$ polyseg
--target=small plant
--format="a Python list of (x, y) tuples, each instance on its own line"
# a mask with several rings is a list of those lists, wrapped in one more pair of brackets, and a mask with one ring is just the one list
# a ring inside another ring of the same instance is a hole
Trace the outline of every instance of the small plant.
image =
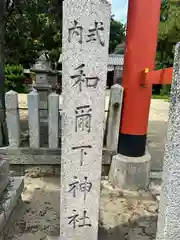
[(23, 72), (23, 67), (20, 65), (11, 65), (7, 64), (5, 67), (5, 89), (6, 91), (13, 90), (19, 93), (25, 93), (26, 91), (26, 87), (24, 85), (24, 80), (25, 78)]

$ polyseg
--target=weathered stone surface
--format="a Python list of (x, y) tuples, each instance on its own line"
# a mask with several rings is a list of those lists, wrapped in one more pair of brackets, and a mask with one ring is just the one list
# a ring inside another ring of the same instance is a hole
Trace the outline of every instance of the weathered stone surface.
[(6, 112), (6, 120), (8, 131), (9, 146), (18, 148), (20, 144), (20, 119), (18, 107), (18, 93), (12, 90), (5, 94)]
[(47, 72), (51, 71), (51, 67), (50, 69), (51, 64), (48, 52), (44, 51), (43, 51), (39, 53), (39, 57), (37, 58), (33, 67), (31, 70), (35, 72), (39, 71), (44, 73)]
[(180, 240), (180, 226), (179, 222), (180, 218), (180, 160), (180, 43), (176, 44), (175, 52), (174, 67), (172, 87), (171, 92), (171, 99), (170, 104), (168, 125), (167, 138), (164, 160), (163, 175), (162, 189), (160, 199), (160, 207), (158, 221), (158, 225), (157, 240)]
[(59, 144), (59, 95), (55, 94), (57, 93), (53, 93), (51, 94), (50, 94), (48, 99), (49, 105), (49, 109), (48, 107), (49, 113), (49, 148), (58, 148)]
[(106, 147), (109, 149), (117, 152), (118, 143), (119, 133), (120, 123), (119, 119), (121, 118), (121, 113), (123, 98), (123, 87), (117, 84), (116, 84), (112, 86), (111, 91), (109, 106), (108, 121), (107, 135), (106, 142)]
[(36, 91), (32, 91), (32, 92), (28, 94), (28, 113), (29, 131), (29, 137), (30, 147), (33, 148), (39, 148), (40, 146), (40, 132), (39, 115), (39, 95)]
[(9, 185), (7, 187), (5, 195), (4, 193), (4, 198), (5, 200), (1, 202), (5, 213), (6, 219), (9, 217), (17, 202), (20, 196), (24, 186), (23, 177), (19, 178), (15, 177), (17, 178), (11, 178)]
[(60, 237), (58, 236), (47, 236), (47, 240), (60, 240)]
[(160, 194), (162, 189), (161, 183), (155, 181), (151, 181), (150, 186), (149, 184), (149, 189), (153, 197), (158, 201), (159, 201)]
[(46, 91), (42, 91), (40, 90), (38, 91), (39, 95), (39, 105), (40, 111), (39, 113), (40, 117), (40, 121), (42, 117), (43, 118), (46, 119), (48, 116), (48, 90)]
[(114, 187), (118, 187), (124, 189), (128, 189), (126, 188), (133, 189), (145, 189), (148, 187), (149, 181), (150, 163), (151, 157), (150, 155), (147, 151), (144, 156), (140, 157), (129, 157), (118, 154), (113, 157), (109, 174), (109, 180), (113, 186)]
[(3, 230), (3, 229), (7, 222), (13, 210), (16, 205), (18, 200), (21, 196), (21, 193), (23, 189), (24, 185), (23, 178), (21, 177), (16, 177), (11, 179), (9, 185), (7, 186), (7, 190), (2, 197), (0, 201), (0, 207), (1, 205), (0, 212), (0, 231), (2, 234)]
[(150, 174), (150, 179), (153, 179), (161, 181), (162, 177), (162, 171), (151, 171)]
[(79, 1), (69, 0), (65, 0), (63, 11), (64, 15), (63, 22), (63, 69), (63, 108), (64, 116), (62, 134), (62, 161), (61, 182), (62, 186), (61, 197), (60, 234), (61, 240), (97, 240), (98, 230), (99, 206), (101, 169), (102, 159), (103, 131), (105, 94), (105, 89), (107, 74), (108, 46), (109, 40), (109, 33), (111, 10), (111, 6), (109, 2), (105, 0), (97, 0), (91, 1), (83, 0)]
[(2, 194), (6, 187), (9, 182), (9, 165), (7, 161), (3, 159), (4, 160), (0, 159), (0, 198)]
[[(36, 86), (38, 86), (39, 87), (44, 85), (45, 86), (46, 85), (47, 87), (48, 83), (48, 73), (46, 72), (42, 72), (38, 73), (37, 71), (36, 76)], [(44, 71), (46, 71), (45, 69)]]
[[(61, 163), (61, 150), (60, 148), (56, 149), (44, 148), (33, 149), (29, 148), (20, 148), (16, 149), (5, 147), (1, 148), (0, 149), (0, 154), (5, 155), (3, 154), (7, 154), (8, 158), (8, 163), (14, 165), (60, 165)], [(111, 164), (112, 158), (115, 154), (115, 152), (111, 151), (108, 150), (104, 148), (102, 152), (102, 164), (105, 165), (109, 166)]]

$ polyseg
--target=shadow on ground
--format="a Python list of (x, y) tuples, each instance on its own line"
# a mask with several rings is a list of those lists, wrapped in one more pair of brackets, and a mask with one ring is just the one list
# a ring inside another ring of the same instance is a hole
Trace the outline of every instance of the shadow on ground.
[(25, 180), (25, 184), (24, 191), (22, 194), (22, 201), (19, 202), (7, 226), (5, 236), (3, 240), (39, 240), (44, 239), (44, 237), (52, 233), (58, 235), (59, 231), (60, 213), (60, 184), (59, 177), (50, 177), (42, 178), (44, 177), (33, 178), (29, 177), (26, 173)]
[(146, 216), (144, 217), (139, 217), (136, 221), (132, 221), (128, 223), (124, 223), (124, 224), (108, 229), (102, 227), (104, 226), (100, 226), (99, 231), (99, 235), (98, 240), (148, 240), (155, 239), (156, 233), (157, 217), (153, 216)]

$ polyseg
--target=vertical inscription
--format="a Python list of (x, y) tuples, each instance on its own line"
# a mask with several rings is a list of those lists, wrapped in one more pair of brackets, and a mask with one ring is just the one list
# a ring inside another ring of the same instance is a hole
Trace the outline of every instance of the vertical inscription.
[(111, 6), (108, 0), (95, 0), (91, 1), (83, 0), (78, 1), (70, 0), (63, 0), (63, 62), (62, 66), (63, 88), (63, 109), (65, 118), (64, 125), (62, 143), (62, 153), (61, 196), (61, 211), (60, 218), (61, 240), (70, 240), (74, 239), (83, 240), (97, 240), (98, 230), (99, 204), (102, 152), (103, 135), (105, 84), (106, 86), (108, 51), (109, 34), (111, 11)]

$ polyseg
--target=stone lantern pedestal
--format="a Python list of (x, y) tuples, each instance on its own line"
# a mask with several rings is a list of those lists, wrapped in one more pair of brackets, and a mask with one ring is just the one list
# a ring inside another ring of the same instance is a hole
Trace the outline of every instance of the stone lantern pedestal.
[(39, 99), (40, 117), (40, 122), (47, 122), (48, 112), (48, 95), (51, 94), (52, 90), (52, 86), (50, 85), (48, 80), (50, 75), (51, 71), (42, 70), (38, 69), (31, 69), (36, 75), (36, 82), (33, 86), (33, 87), (39, 94)]

